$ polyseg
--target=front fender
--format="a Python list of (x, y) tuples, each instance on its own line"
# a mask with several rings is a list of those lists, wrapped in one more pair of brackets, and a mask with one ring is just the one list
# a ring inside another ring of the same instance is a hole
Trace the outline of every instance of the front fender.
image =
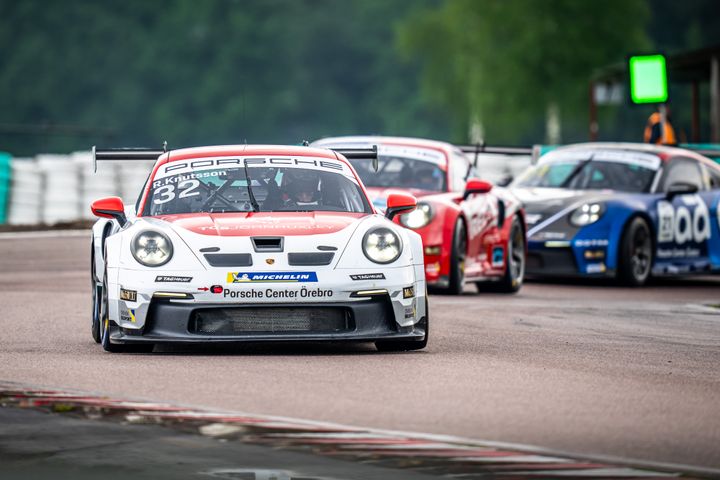
[(575, 252), (578, 265), (583, 265), (587, 261), (581, 257), (582, 251), (577, 246), (583, 243), (607, 240), (605, 264), (608, 270), (616, 270), (619, 262), (619, 253), (623, 233), (628, 222), (634, 217), (639, 215), (647, 219), (653, 236), (655, 232), (654, 223), (648, 211), (648, 207), (641, 202), (634, 202), (630, 203), (618, 201), (606, 201), (606, 211), (601, 220), (596, 223), (580, 229), (573, 239), (573, 243), (576, 247)]

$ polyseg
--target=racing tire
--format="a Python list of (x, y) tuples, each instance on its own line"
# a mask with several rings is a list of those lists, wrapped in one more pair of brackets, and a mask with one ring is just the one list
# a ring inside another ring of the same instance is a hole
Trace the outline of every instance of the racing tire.
[(97, 343), (101, 343), (100, 319), (101, 309), (100, 303), (101, 295), (100, 289), (103, 287), (98, 286), (96, 278), (94, 256), (94, 246), (91, 251), (91, 281), (92, 303), (92, 312), (91, 333), (93, 340)]
[(462, 294), (465, 281), (465, 263), (467, 252), (467, 240), (464, 222), (459, 217), (455, 225), (452, 244), (452, 248), (450, 260), (450, 275), (448, 287), (446, 290), (447, 294), (458, 295)]
[(429, 337), (429, 312), (427, 296), (427, 291), (426, 293), (425, 307), (426, 307), (423, 327), (424, 325), (425, 334), (422, 340), (399, 341), (385, 340), (375, 342), (376, 349), (381, 352), (396, 352), (417, 350), (424, 349), (427, 345)]
[(492, 290), (501, 293), (514, 293), (518, 292), (522, 285), (524, 277), (525, 265), (525, 234), (517, 216), (513, 221), (506, 247), (505, 272), (500, 281), (490, 284)]
[(644, 285), (650, 276), (653, 262), (653, 243), (651, 230), (646, 220), (640, 217), (634, 217), (626, 227), (622, 236), (619, 248), (617, 278), (621, 283), (627, 286), (640, 286)]
[(103, 349), (108, 352), (115, 353), (149, 353), (154, 349), (154, 344), (127, 345), (121, 344), (115, 344), (110, 341), (111, 334), (118, 328), (116, 324), (109, 319), (109, 305), (106, 272), (103, 277), (101, 300), (100, 329), (100, 342)]

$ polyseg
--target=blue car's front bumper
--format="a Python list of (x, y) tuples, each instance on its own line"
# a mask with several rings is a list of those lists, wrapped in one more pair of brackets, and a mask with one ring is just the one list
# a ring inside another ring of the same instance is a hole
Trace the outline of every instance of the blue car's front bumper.
[(528, 242), (527, 271), (528, 275), (541, 276), (613, 276), (615, 272), (614, 265), (608, 266), (608, 241), (603, 239), (593, 239), (589, 241), (581, 238), (568, 241), (532, 241)]

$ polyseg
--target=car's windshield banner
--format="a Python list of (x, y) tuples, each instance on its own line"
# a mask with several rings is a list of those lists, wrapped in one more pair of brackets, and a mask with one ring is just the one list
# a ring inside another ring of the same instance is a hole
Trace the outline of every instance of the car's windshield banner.
[(541, 164), (568, 161), (581, 161), (591, 159), (594, 161), (601, 161), (630, 164), (653, 170), (657, 170), (660, 166), (661, 162), (660, 158), (656, 155), (650, 153), (640, 152), (605, 150), (573, 150), (571, 151), (557, 151), (549, 153), (541, 158), (537, 164)]
[(341, 161), (324, 158), (298, 157), (223, 157), (221, 158), (202, 158), (168, 162), (159, 168), (154, 178), (158, 179), (179, 174), (196, 174), (204, 170), (245, 167), (251, 168), (258, 167), (276, 167), (302, 169), (339, 173), (354, 181), (355, 177), (347, 165)]
[(422, 161), (426, 161), (438, 165), (443, 166), (447, 163), (445, 157), (442, 152), (436, 150), (412, 146), (386, 145), (380, 145), (378, 148), (378, 156), (381, 157), (386, 156), (408, 158)]

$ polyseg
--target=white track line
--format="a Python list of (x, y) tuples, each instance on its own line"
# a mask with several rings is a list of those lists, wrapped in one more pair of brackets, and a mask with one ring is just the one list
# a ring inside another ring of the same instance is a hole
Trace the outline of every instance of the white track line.
[(73, 230), (51, 230), (29, 231), (7, 232), (0, 232), (0, 240), (36, 239), (47, 238), (78, 237), (86, 237), (90, 238), (91, 233), (91, 229), (75, 229)]

